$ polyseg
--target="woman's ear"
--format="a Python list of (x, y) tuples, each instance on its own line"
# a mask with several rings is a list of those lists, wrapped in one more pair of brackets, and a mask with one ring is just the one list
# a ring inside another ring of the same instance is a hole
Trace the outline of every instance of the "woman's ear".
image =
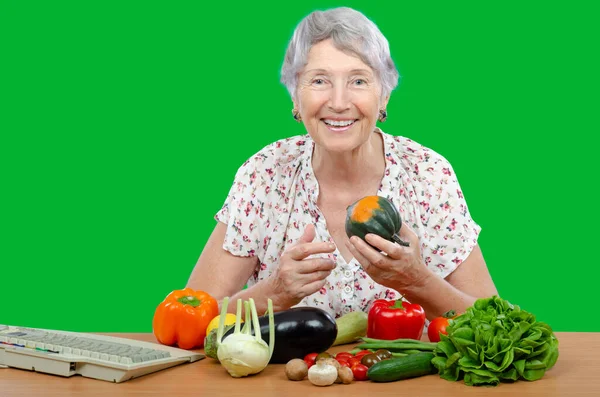
[(381, 104), (380, 109), (386, 109), (389, 101), (390, 96), (389, 95), (382, 99), (382, 100)]

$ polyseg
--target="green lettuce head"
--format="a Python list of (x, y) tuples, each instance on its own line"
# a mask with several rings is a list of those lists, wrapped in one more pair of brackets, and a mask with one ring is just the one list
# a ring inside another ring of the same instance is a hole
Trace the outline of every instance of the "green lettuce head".
[(497, 385), (502, 381), (516, 381), (520, 379), (534, 381), (542, 378), (546, 371), (553, 367), (558, 358), (558, 341), (549, 325), (535, 320), (535, 316), (498, 297), (494, 297), (477, 300), (465, 313), (449, 321), (449, 325), (446, 330), (449, 335), (442, 335), (434, 351), (435, 358), (431, 362), (437, 369), (441, 377), (450, 381), (457, 381), (463, 378), (466, 385)]

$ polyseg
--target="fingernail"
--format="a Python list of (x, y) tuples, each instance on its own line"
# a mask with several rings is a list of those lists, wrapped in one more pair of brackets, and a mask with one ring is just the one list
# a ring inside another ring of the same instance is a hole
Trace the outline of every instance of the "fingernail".
[(333, 250), (334, 249), (336, 248), (335, 244), (330, 243), (328, 246), (328, 248)]

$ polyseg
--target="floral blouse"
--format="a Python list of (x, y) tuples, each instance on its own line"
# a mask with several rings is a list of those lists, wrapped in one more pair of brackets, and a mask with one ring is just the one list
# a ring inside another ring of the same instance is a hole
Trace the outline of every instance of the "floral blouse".
[[(222, 208), (215, 214), (215, 219), (228, 225), (223, 248), (236, 256), (257, 256), (258, 264), (248, 283), (248, 288), (270, 275), (278, 265), (278, 259), (287, 247), (296, 243), (309, 222), (315, 225), (316, 241), (334, 242), (328, 231), (325, 219), (317, 205), (319, 186), (312, 167), (312, 157), (314, 142), (308, 134), (279, 140), (266, 146), (241, 165), (237, 172), (231, 188)], [(423, 262), (440, 277), (446, 277), (467, 257), (476, 244), (481, 228), (471, 217), (456, 176), (449, 162), (441, 155), (405, 137), (390, 135), (376, 128), (383, 138), (385, 153), (385, 172), (377, 194), (391, 200), (399, 210), (403, 221), (410, 225), (420, 239)], [(351, 311), (367, 311), (374, 300), (382, 298), (391, 300), (401, 298), (399, 292), (375, 283), (362, 268), (356, 259), (346, 262), (337, 249), (334, 253), (314, 255), (333, 258), (337, 264), (321, 290), (303, 299), (297, 306), (311, 306), (321, 308), (337, 318)]]

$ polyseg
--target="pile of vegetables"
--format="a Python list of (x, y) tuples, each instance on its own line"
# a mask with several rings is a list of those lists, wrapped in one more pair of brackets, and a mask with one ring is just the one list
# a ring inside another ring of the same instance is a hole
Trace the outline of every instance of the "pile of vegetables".
[[(337, 383), (348, 384), (357, 381), (389, 382), (437, 373), (443, 379), (450, 381), (461, 381), (470, 386), (488, 385), (495, 386), (501, 382), (523, 380), (534, 381), (542, 378), (556, 363), (559, 355), (557, 338), (548, 324), (536, 320), (534, 315), (497, 296), (479, 299), (461, 315), (451, 311), (433, 320), (428, 327), (429, 342), (420, 340), (424, 321), (424, 311), (420, 306), (399, 301), (376, 300), (369, 313), (351, 312), (335, 320), (327, 311), (312, 307), (297, 307), (274, 313), (271, 298), (267, 302), (268, 311), (259, 318), (254, 300), (237, 300), (236, 314), (227, 313), (229, 298), (224, 298), (220, 315), (216, 300), (205, 292), (186, 289), (172, 291), (157, 307), (153, 320), (153, 332), (160, 343), (190, 349), (204, 346), (206, 356), (217, 359), (232, 377), (243, 377), (259, 373), (270, 363), (284, 363), (287, 379), (298, 381), (306, 378), (316, 386), (327, 386)], [(330, 347), (351, 343), (361, 340), (351, 351), (332, 355), (327, 351)]]
[(435, 349), (432, 364), (436, 367), (441, 378), (451, 381), (463, 380), (466, 385), (497, 385), (502, 381), (515, 381), (521, 379), (532, 381), (542, 378), (546, 371), (552, 368), (558, 359), (558, 341), (549, 325), (543, 322), (537, 321), (534, 315), (498, 297), (478, 299), (466, 312), (450, 320), (446, 329), (447, 335), (442, 333)]
[[(458, 315), (450, 311), (439, 318), (439, 323), (434, 327), (436, 334), (432, 334), (434, 339), (439, 338), (439, 342), (427, 342), (410, 338), (388, 339), (378, 339), (366, 337), (350, 351), (331, 355), (327, 352), (309, 354), (302, 360), (296, 359), (287, 363), (299, 372), (287, 373), (290, 380), (303, 380), (314, 366), (318, 366), (318, 374), (327, 374), (327, 385), (341, 382), (339, 368), (349, 367), (354, 380), (369, 380), (373, 382), (389, 382), (436, 374), (449, 381), (463, 380), (466, 385), (473, 386), (486, 385), (495, 386), (504, 381), (516, 381), (522, 379), (529, 381), (541, 379), (546, 372), (554, 366), (558, 358), (558, 341), (549, 325), (536, 320), (534, 315), (496, 296), (477, 300), (465, 313)], [(334, 370), (326, 365), (338, 368), (338, 377), (334, 380)]]
[[(316, 386), (327, 386), (337, 383), (348, 384), (355, 380), (360, 381), (388, 382), (436, 373), (431, 361), (434, 357), (432, 351), (436, 344), (408, 339), (393, 341), (369, 339), (366, 342), (357, 346), (365, 347), (364, 349), (356, 348), (348, 352), (340, 352), (334, 355), (326, 351), (321, 353), (310, 353), (302, 359), (292, 359), (286, 365), (286, 376), (291, 380), (298, 381), (306, 378)], [(388, 346), (393, 352), (379, 346)]]
[(369, 368), (373, 363), (388, 359), (392, 357), (391, 352), (381, 349), (374, 353), (369, 350), (364, 350), (356, 352), (340, 352), (334, 355), (326, 351), (319, 353), (314, 352), (308, 354), (302, 359), (297, 358), (291, 360), (286, 364), (285, 371), (287, 378), (294, 381), (300, 381), (306, 378), (313, 384), (317, 386), (328, 386), (337, 383), (348, 384), (355, 380), (358, 381), (368, 381), (367, 372)]

